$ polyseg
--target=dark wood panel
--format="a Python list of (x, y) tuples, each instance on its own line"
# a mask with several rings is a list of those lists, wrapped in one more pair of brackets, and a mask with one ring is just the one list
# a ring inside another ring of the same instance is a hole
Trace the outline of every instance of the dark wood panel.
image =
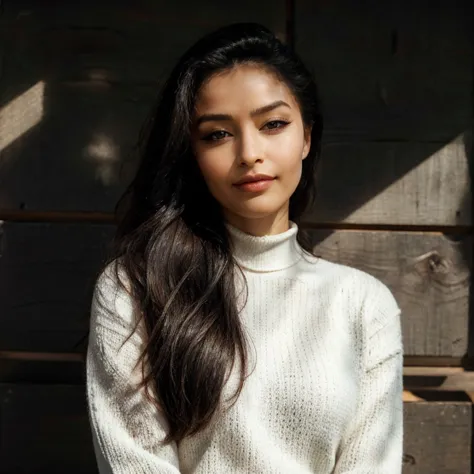
[(237, 21), (260, 21), (284, 37), (285, 26), (285, 1), (255, 3), (249, 0), (225, 4), (207, 3), (205, 8), (198, 2), (183, 0), (172, 2), (81, 2), (41, 3), (33, 0), (3, 1), (2, 23), (4, 34), (5, 67), (0, 78), (0, 178), (0, 208), (50, 211), (69, 210), (110, 211), (133, 174), (136, 158), (133, 153), (139, 130), (150, 111), (159, 87), (179, 56), (200, 36), (224, 24)]
[(53, 385), (20, 385), (0, 384), (0, 393), (0, 474), (20, 473), (25, 474), (41, 473), (62, 474), (93, 474), (97, 471), (86, 407), (85, 386)]
[(4, 383), (15, 384), (19, 383), (52, 384), (84, 384), (86, 375), (85, 358), (85, 354), (81, 355), (77, 354), (45, 353), (13, 352), (0, 352), (0, 383)]
[(409, 402), (404, 404), (404, 451), (403, 474), (467, 474), (471, 473), (472, 411), (472, 404), (468, 402)]
[(316, 254), (326, 259), (358, 268), (369, 273), (382, 280), (393, 292), (402, 310), (402, 320), (405, 356), (432, 356), (461, 357), (465, 355), (469, 345), (468, 322), (469, 318), (470, 278), (470, 270), (472, 263), (472, 236), (447, 236), (436, 233), (420, 233), (372, 231), (310, 231)]
[(454, 2), (442, 1), (428, 7), (422, 2), (397, 1), (369, 2), (302, 0), (295, 3), (296, 48), (312, 69), (319, 83), (326, 110), (327, 133), (334, 135), (354, 135), (373, 138), (406, 139), (450, 139), (469, 128), (472, 115), (473, 44), (472, 39), (472, 2), (465, 0)]
[(55, 352), (80, 351), (83, 346), (80, 342), (84, 337), (88, 328), (90, 305), (93, 285), (107, 251), (115, 227), (109, 225), (89, 224), (3, 223), (0, 228), (0, 242), (2, 251), (0, 258), (0, 300), (2, 305), (0, 315), (0, 350), (17, 350)]
[(466, 135), (447, 143), (395, 142), (345, 142), (326, 143), (323, 148), (322, 157), (317, 175), (317, 186), (318, 194), (315, 205), (310, 209), (305, 218), (308, 222), (409, 225), (472, 225), (472, 195), (469, 168), (473, 166), (470, 137)]

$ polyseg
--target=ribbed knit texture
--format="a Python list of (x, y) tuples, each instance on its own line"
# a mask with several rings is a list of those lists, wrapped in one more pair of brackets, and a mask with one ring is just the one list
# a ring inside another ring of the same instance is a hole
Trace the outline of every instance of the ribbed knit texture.
[[(250, 369), (254, 368), (237, 402), (230, 411), (219, 417), (203, 432), (180, 443), (164, 447), (159, 445), (167, 429), (167, 422), (136, 387), (142, 371), (133, 368), (143, 347), (142, 327), (121, 347), (134, 326), (136, 316), (129, 295), (118, 287), (110, 265), (97, 280), (91, 311), (91, 327), (87, 360), (87, 388), (90, 420), (100, 472), (119, 474), (175, 474), (179, 473), (218, 474), (310, 474), (401, 474), (402, 440), (402, 345), (399, 309), (390, 291), (377, 279), (361, 271), (307, 255), (296, 242), (297, 226), (293, 223), (288, 231), (274, 236), (254, 237), (229, 226), (234, 257), (244, 271), (248, 287), (248, 299), (241, 315), (250, 343)], [(236, 370), (224, 390), (224, 396), (232, 395), (237, 379)]]

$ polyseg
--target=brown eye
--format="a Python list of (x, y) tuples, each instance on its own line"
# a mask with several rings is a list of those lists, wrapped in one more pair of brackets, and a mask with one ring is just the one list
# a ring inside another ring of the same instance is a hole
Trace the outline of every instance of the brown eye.
[(228, 132), (221, 130), (213, 132), (212, 133), (204, 137), (203, 138), (204, 141), (217, 141), (221, 140), (227, 136), (228, 134), (229, 136)]
[(274, 120), (265, 124), (263, 128), (268, 128), (266, 129), (272, 130), (285, 127), (285, 126), (289, 124), (289, 122), (281, 120)]

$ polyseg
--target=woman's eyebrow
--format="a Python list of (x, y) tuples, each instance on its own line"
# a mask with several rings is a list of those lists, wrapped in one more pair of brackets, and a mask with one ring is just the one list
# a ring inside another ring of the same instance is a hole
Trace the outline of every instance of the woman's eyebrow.
[[(255, 109), (250, 112), (250, 116), (252, 117), (266, 113), (275, 109), (281, 106), (285, 106), (291, 109), (290, 105), (282, 100), (278, 100), (270, 104)], [(227, 114), (202, 114), (196, 121), (196, 127), (205, 122), (214, 121), (228, 121), (232, 120), (232, 116)]]

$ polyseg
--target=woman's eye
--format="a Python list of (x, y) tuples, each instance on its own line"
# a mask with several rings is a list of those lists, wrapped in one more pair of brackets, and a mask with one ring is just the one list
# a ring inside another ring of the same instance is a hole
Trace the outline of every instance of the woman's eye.
[(263, 128), (266, 128), (270, 130), (281, 128), (282, 128), (289, 124), (289, 122), (281, 120), (274, 120), (265, 124)]
[(221, 130), (219, 130), (211, 133), (202, 138), (204, 139), (202, 140), (209, 141), (217, 141), (221, 140), (227, 136), (228, 134), (228, 132)]

